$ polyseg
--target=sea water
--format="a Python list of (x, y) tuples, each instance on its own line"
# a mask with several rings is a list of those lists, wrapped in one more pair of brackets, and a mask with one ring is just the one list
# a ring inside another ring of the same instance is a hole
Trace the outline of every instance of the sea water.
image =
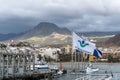
[[(95, 67), (97, 67), (101, 70), (99, 71), (105, 71), (114, 73), (113, 74), (113, 79), (111, 80), (120, 80), (120, 63), (93, 63), (94, 68)], [(56, 78), (51, 79), (54, 80), (76, 80), (74, 79), (78, 78), (82, 76), (78, 74), (74, 74), (74, 75), (70, 73), (72, 68), (71, 65), (71, 63), (69, 64), (70, 63), (66, 64), (64, 62), (63, 67), (63, 69), (67, 69), (67, 74), (61, 76)], [(76, 63), (78, 64), (74, 64), (74, 67), (77, 69), (75, 70), (79, 70), (81, 68), (82, 64), (80, 63)], [(58, 64), (57, 63), (57, 65), (58, 65)]]

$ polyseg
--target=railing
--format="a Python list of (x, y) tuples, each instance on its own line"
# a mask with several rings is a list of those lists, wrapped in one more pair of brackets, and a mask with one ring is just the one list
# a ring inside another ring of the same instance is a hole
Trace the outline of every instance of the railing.
[(104, 74), (97, 74), (95, 75), (88, 75), (78, 78), (74, 79), (77, 80), (120, 80), (119, 77), (120, 74), (114, 74), (113, 77), (110, 73), (109, 75), (107, 74), (108, 75)]

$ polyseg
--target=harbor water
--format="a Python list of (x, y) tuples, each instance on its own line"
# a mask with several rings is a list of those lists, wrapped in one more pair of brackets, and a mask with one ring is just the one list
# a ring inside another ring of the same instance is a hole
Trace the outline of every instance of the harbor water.
[[(113, 79), (111, 80), (120, 80), (120, 63), (93, 63), (94, 66), (99, 68), (100, 70), (98, 71), (103, 71), (112, 72), (113, 74)], [(67, 74), (61, 76), (56, 78), (51, 79), (53, 80), (75, 80), (75, 79), (83, 76), (79, 74), (71, 74), (71, 63), (63, 63), (63, 67), (65, 70), (66, 68), (68, 72), (67, 73)], [(80, 63), (75, 64), (74, 65), (76, 68), (77, 72), (79, 72), (79, 70), (82, 64)], [(87, 64), (87, 63), (86, 62), (86, 64)]]

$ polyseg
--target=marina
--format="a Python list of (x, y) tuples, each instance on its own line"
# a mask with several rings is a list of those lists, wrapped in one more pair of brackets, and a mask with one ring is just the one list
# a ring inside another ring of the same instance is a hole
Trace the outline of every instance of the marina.
[[(104, 79), (107, 80), (119, 80), (119, 73), (120, 75), (119, 66), (120, 66), (119, 63), (93, 63), (94, 66), (100, 69), (101, 72), (99, 72), (99, 71), (94, 74), (88, 75), (90, 74), (86, 74), (80, 73), (80, 69), (82, 68), (82, 64), (84, 63), (80, 62), (77, 62), (73, 64), (76, 66), (75, 70), (76, 72), (72, 74), (71, 73), (72, 68), (71, 63), (71, 62), (66, 63), (62, 63), (62, 68), (67, 70), (67, 74), (66, 74), (59, 76), (53, 76), (54, 73), (50, 72), (52, 71), (48, 71), (43, 73), (42, 72), (37, 70), (36, 68), (35, 70), (35, 56), (33, 52), (26, 52), (26, 54), (23, 52), (11, 52), (5, 49), (1, 49), (0, 55), (0, 59), (1, 63), (0, 64), (0, 79), (6, 80), (10, 80), (17, 79), (15, 80), (23, 79), (27, 80), (31, 79), (38, 80), (43, 79), (43, 80), (47, 79), (50, 80), (48, 79), (57, 80), (65, 80), (63, 79), (68, 80), (95, 80), (99, 78), (99, 80), (102, 80), (107, 77), (111, 75), (111, 71), (112, 71), (113, 77), (113, 79)], [(58, 63), (57, 63), (53, 63), (48, 65), (52, 67), (51, 69), (54, 69), (56, 65), (57, 66), (61, 65)], [(105, 70), (109, 71), (105, 74)], [(56, 67), (56, 69), (59, 69), (59, 67)], [(44, 66), (47, 67), (49, 66)], [(114, 69), (115, 68), (117, 69)]]

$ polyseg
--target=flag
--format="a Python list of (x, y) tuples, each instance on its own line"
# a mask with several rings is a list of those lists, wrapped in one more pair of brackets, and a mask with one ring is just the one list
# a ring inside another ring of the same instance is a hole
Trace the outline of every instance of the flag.
[(93, 55), (98, 58), (101, 57), (102, 57), (102, 52), (99, 50), (98, 49), (94, 49)]
[(93, 55), (93, 56), (97, 57), (97, 58), (102, 56), (102, 52), (101, 51), (97, 49), (95, 44), (91, 42), (87, 39), (79, 37), (78, 35), (73, 32), (73, 49), (80, 51), (84, 53)]
[(86, 39), (84, 39), (80, 37), (76, 34), (73, 32), (73, 49), (75, 49), (79, 51), (83, 52), (87, 54), (91, 54), (95, 51), (93, 50), (97, 48), (96, 47), (94, 43), (92, 43)]

